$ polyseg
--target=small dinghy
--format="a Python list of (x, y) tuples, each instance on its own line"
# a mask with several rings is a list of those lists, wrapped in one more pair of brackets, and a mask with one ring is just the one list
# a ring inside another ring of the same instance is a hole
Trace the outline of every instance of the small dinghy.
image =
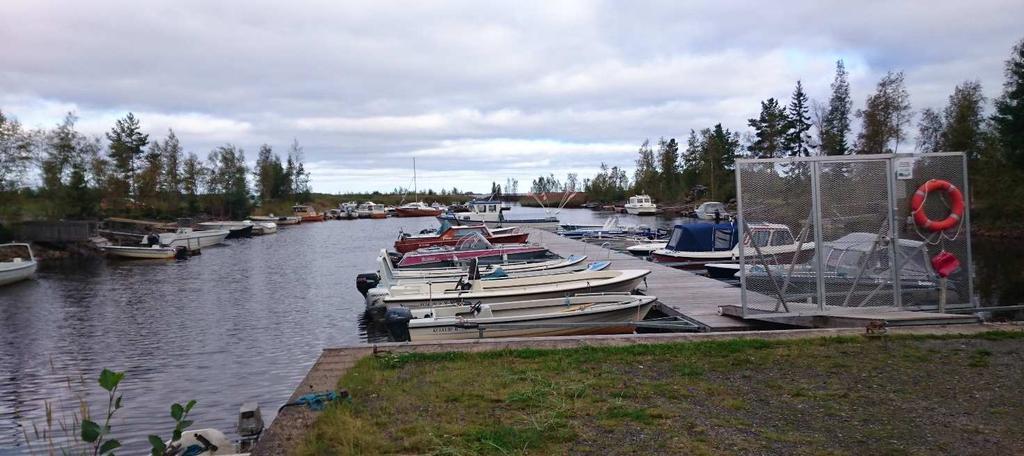
[(0, 244), (0, 286), (16, 282), (30, 278), (35, 272), (37, 268), (37, 263), (29, 245), (24, 243), (10, 243), (6, 244)]
[(652, 296), (640, 296), (623, 293), (579, 294), (569, 297), (524, 301), (432, 307), (419, 309), (397, 308), (389, 309), (385, 318), (389, 330), (397, 341), (413, 341), (465, 339), (508, 337), (633, 333), (635, 322), (642, 320), (651, 309), (657, 298)]
[(150, 246), (106, 246), (102, 249), (108, 256), (129, 259), (171, 259), (181, 255), (187, 256), (187, 250), (184, 246), (174, 247), (169, 247), (158, 245)]

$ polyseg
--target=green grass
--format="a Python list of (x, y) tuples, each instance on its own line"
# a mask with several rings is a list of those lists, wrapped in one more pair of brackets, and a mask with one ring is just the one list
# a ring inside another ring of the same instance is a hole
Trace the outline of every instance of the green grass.
[(1024, 354), (1024, 332), (992, 332), (969, 336), (916, 336), (850, 337), (772, 341), (752, 339), (553, 350), (524, 349), (483, 352), (389, 354), (361, 359), (338, 384), (352, 393), (352, 402), (333, 406), (321, 414), (306, 441), (294, 451), (300, 454), (541, 454), (592, 453), (691, 454), (750, 453), (839, 454), (1009, 453), (1024, 446), (1024, 368), (1019, 361)]

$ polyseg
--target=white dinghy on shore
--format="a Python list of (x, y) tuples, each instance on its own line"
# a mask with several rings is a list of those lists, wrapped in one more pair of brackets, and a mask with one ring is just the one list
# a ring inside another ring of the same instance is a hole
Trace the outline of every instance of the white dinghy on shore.
[(5, 244), (0, 244), (0, 286), (16, 282), (30, 278), (35, 272), (37, 268), (37, 264), (29, 244), (23, 243), (9, 243)]

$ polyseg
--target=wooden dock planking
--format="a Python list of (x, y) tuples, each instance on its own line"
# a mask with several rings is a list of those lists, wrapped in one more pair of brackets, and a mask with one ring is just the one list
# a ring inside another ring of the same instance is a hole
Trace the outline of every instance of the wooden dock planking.
[[(729, 316), (720, 315), (718, 307), (728, 305), (737, 306), (741, 304), (740, 289), (720, 281), (648, 261), (642, 258), (584, 242), (563, 237), (550, 232), (537, 229), (526, 228), (531, 233), (530, 240), (544, 245), (553, 252), (564, 257), (571, 255), (588, 255), (588, 261), (610, 260), (614, 269), (651, 269), (651, 274), (647, 276), (645, 294), (658, 297), (660, 310), (669, 315), (681, 317), (698, 325), (705, 331), (724, 331), (749, 330), (755, 326), (753, 322)], [(774, 303), (774, 301), (764, 296), (765, 302)]]

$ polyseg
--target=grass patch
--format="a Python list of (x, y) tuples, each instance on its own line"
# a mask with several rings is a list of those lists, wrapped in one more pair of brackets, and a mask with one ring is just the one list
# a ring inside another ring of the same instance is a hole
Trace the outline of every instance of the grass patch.
[[(330, 408), (319, 417), (313, 431), (295, 452), (302, 454), (544, 454), (625, 452), (648, 454), (681, 453), (697, 454), (750, 453), (842, 454), (879, 451), (911, 454), (981, 452), (1005, 454), (1024, 446), (1024, 387), (1020, 382), (1024, 369), (1017, 361), (1024, 352), (1024, 333), (1001, 331), (968, 336), (888, 335), (885, 340), (851, 337), (770, 341), (749, 339), (612, 347), (585, 347), (559, 350), (533, 349), (464, 353), (382, 354), (360, 360), (338, 384), (351, 392), (354, 401)], [(968, 430), (985, 429), (984, 438)], [(1000, 404), (997, 412), (987, 404)]]

